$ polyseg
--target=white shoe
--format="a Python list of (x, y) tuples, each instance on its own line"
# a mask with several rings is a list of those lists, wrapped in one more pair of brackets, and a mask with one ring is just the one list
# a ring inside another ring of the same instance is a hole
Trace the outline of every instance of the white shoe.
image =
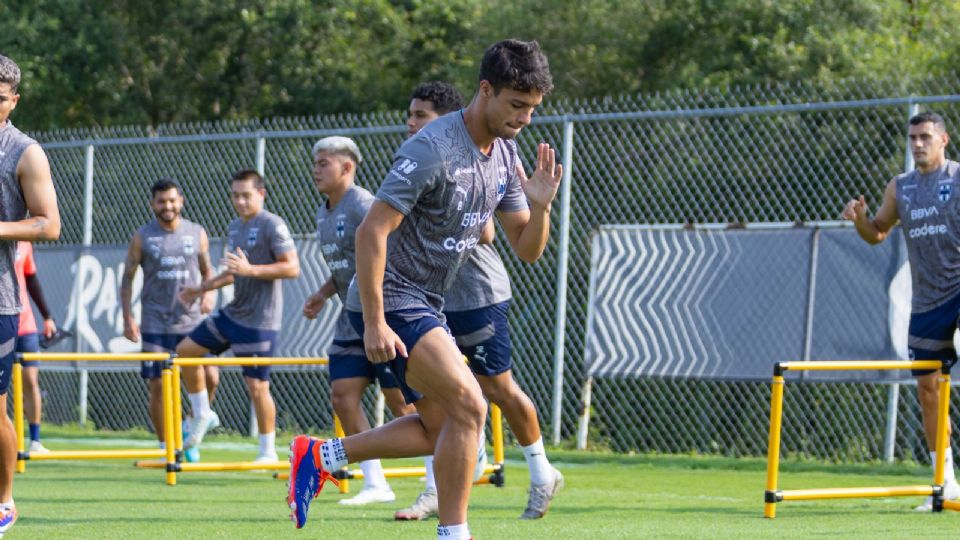
[(476, 482), (480, 480), (483, 477), (485, 469), (488, 464), (488, 459), (485, 445), (480, 445), (478, 450), (478, 454), (477, 461), (474, 472), (473, 481)]
[(279, 461), (277, 453), (274, 450), (273, 452), (261, 453), (254, 459), (254, 463), (273, 463)]
[(187, 449), (199, 446), (207, 432), (221, 425), (219, 417), (216, 412), (209, 409), (206, 413), (194, 418), (189, 430), (190, 434), (184, 442), (184, 449)]
[[(960, 499), (960, 485), (955, 481), (944, 483), (944, 489), (943, 494), (945, 500), (953, 500)], [(933, 508), (933, 502), (932, 497), (927, 497), (923, 503), (914, 508), (915, 511), (920, 512), (932, 512)]]
[(43, 446), (40, 441), (36, 440), (31, 440), (28, 450), (28, 453), (33, 454), (45, 454), (50, 453), (50, 450)]
[(383, 487), (364, 487), (356, 496), (346, 499), (341, 499), (338, 504), (352, 506), (359, 506), (374, 503), (379, 503), (394, 502), (396, 499), (395, 494), (388, 485)]

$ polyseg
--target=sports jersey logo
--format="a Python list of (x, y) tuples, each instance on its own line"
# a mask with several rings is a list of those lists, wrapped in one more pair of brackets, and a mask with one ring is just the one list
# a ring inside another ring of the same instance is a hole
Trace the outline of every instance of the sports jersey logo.
[(405, 158), (395, 169), (405, 174), (410, 174), (418, 167), (418, 163), (409, 159)]
[(195, 245), (193, 237), (184, 237), (182, 246), (183, 248), (183, 253), (186, 255), (191, 255), (195, 253)]
[(345, 235), (345, 224), (346, 214), (340, 214), (337, 216), (336, 229), (336, 238), (343, 238)]
[(159, 259), (161, 256), (161, 249), (159, 245), (160, 244), (152, 243), (148, 246), (151, 256), (155, 259)]
[(947, 183), (939, 185), (938, 198), (941, 202), (946, 202), (950, 200), (952, 189), (952, 184)]
[(254, 227), (249, 230), (247, 238), (247, 247), (254, 247), (257, 241), (259, 229), (258, 227)]
[(498, 200), (503, 198), (505, 194), (506, 188), (506, 177), (501, 176), (498, 181), (497, 192), (497, 196)]

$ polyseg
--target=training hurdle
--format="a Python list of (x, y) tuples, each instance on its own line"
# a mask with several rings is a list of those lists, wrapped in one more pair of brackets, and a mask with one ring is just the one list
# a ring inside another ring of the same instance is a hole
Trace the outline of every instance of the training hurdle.
[[(176, 474), (182, 472), (242, 471), (262, 470), (289, 471), (289, 461), (278, 461), (273, 463), (235, 462), (205, 462), (191, 463), (183, 461), (183, 450), (181, 386), (181, 366), (215, 365), (219, 366), (266, 365), (328, 365), (328, 359), (304, 357), (274, 357), (179, 358), (165, 356), (170, 374), (170, 384), (164, 387), (164, 399), (165, 427), (169, 435), (165, 439), (176, 444), (167, 444), (165, 460), (137, 461), (136, 466), (143, 468), (164, 468), (167, 473), (166, 480), (168, 485), (176, 485)], [(486, 482), (501, 486), (504, 482), (503, 461), (503, 436), (501, 411), (491, 404), (494, 434), (494, 463), (485, 468)], [(426, 475), (424, 467), (384, 468), (385, 477), (414, 477)], [(359, 469), (344, 469), (333, 474), (341, 480), (340, 493), (349, 493), (349, 480), (364, 477)], [(338, 437), (344, 434), (338, 418), (334, 415), (335, 431)]]
[[(949, 370), (944, 369), (940, 361), (923, 360), (919, 361), (818, 361), (784, 362), (775, 364), (772, 384), (766, 486), (764, 494), (764, 517), (772, 519), (776, 517), (776, 504), (783, 501), (904, 496), (933, 496), (933, 511), (938, 512), (945, 508), (960, 510), (960, 501), (944, 501), (943, 496), (944, 463), (943, 458), (946, 449), (949, 420), (950, 381)], [(936, 460), (932, 485), (918, 485), (878, 487), (827, 488), (784, 490), (777, 490), (779, 469), (783, 398), (785, 381), (783, 374), (787, 371), (893, 370), (902, 370), (906, 369), (926, 369), (941, 370), (938, 379), (939, 395), (937, 423)]]
[[(17, 459), (16, 472), (25, 473), (27, 460), (80, 460), (103, 459), (144, 458), (161, 458), (165, 456), (165, 450), (158, 449), (86, 450), (52, 450), (47, 453), (31, 455), (26, 449), (24, 429), (23, 386), (23, 371), (22, 361), (97, 361), (106, 362), (157, 361), (168, 362), (171, 356), (167, 353), (137, 353), (121, 354), (99, 353), (18, 353), (12, 374), (12, 393), (14, 404), (14, 424), (17, 441)], [(163, 396), (168, 396), (171, 379), (169, 370), (165, 370), (162, 377)], [(164, 428), (169, 434), (169, 416), (164, 416)]]

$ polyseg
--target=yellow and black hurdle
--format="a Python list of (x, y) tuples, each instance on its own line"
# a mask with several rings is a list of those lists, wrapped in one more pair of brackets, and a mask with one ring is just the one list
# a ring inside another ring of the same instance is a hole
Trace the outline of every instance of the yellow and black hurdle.
[[(949, 370), (943, 367), (942, 362), (929, 360), (913, 361), (854, 361), (816, 361), (784, 362), (775, 364), (772, 384), (766, 486), (764, 494), (764, 517), (773, 519), (776, 515), (776, 504), (782, 501), (907, 496), (931, 496), (933, 500), (933, 510), (938, 513), (944, 509), (960, 510), (960, 501), (948, 501), (943, 499), (944, 467), (944, 456), (947, 443), (949, 420), (950, 384)], [(778, 482), (784, 388), (785, 384), (784, 373), (788, 371), (890, 370), (902, 370), (907, 369), (931, 369), (941, 371), (938, 378), (939, 394), (937, 425), (936, 460), (932, 484), (880, 487), (816, 488), (810, 489), (778, 490)]]
[[(176, 444), (168, 444), (163, 460), (146, 460), (136, 462), (136, 466), (144, 468), (162, 468), (167, 472), (166, 480), (169, 485), (176, 485), (176, 473), (193, 472), (268, 470), (283, 471), (277, 474), (277, 478), (283, 478), (290, 467), (288, 461), (279, 461), (272, 463), (256, 463), (251, 461), (231, 462), (203, 462), (191, 463), (183, 461), (183, 450), (181, 386), (181, 366), (215, 365), (219, 366), (242, 365), (327, 365), (328, 359), (315, 357), (274, 357), (181, 358), (168, 355), (165, 359), (164, 377), (170, 377), (169, 384), (163, 385), (166, 440)], [(491, 419), (493, 427), (494, 463), (488, 465), (484, 471), (485, 476), (477, 483), (489, 483), (500, 486), (504, 483), (504, 461), (502, 415), (498, 407), (491, 403)], [(397, 467), (383, 469), (386, 477), (418, 477), (426, 475), (424, 467)], [(341, 480), (340, 493), (349, 493), (349, 480), (364, 478), (361, 469), (344, 468), (333, 475)], [(344, 435), (339, 419), (334, 415), (335, 432), (338, 437)]]
[[(123, 354), (101, 353), (19, 353), (13, 366), (12, 379), (12, 393), (14, 412), (14, 424), (17, 440), (17, 459), (16, 472), (23, 473), (26, 469), (26, 460), (77, 460), (143, 458), (161, 458), (165, 456), (165, 451), (159, 448), (153, 449), (142, 448), (109, 450), (54, 450), (41, 454), (32, 455), (26, 450), (24, 429), (23, 390), (23, 372), (22, 361), (92, 361), (107, 362), (156, 361), (169, 362), (171, 355), (167, 353), (137, 353)], [(162, 379), (164, 395), (168, 395), (171, 382), (170, 371), (165, 369)], [(171, 428), (169, 416), (164, 414), (164, 427), (168, 434)]]

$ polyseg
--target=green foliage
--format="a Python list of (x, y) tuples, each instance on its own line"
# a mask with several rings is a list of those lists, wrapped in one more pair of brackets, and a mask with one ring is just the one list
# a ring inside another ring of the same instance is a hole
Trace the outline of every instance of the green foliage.
[(476, 82), (477, 63), (486, 45), (505, 37), (540, 40), (548, 54), (556, 78), (556, 97), (581, 98), (688, 88), (809, 80), (825, 83), (850, 76), (915, 78), (933, 71), (952, 70), (960, 57), (960, 45), (951, 36), (960, 19), (960, 3), (899, 0), (679, 0), (675, 1), (583, 0), (484, 2), (477, 0), (266, 0), (158, 0), (153, 2), (61, 0), (0, 3), (4, 32), (0, 34), (0, 51), (16, 59), (24, 70), (22, 109), (15, 114), (16, 122), (26, 129), (177, 122), (378, 111), (404, 109), (411, 88), (420, 81), (438, 78), (456, 83), (468, 96)]

